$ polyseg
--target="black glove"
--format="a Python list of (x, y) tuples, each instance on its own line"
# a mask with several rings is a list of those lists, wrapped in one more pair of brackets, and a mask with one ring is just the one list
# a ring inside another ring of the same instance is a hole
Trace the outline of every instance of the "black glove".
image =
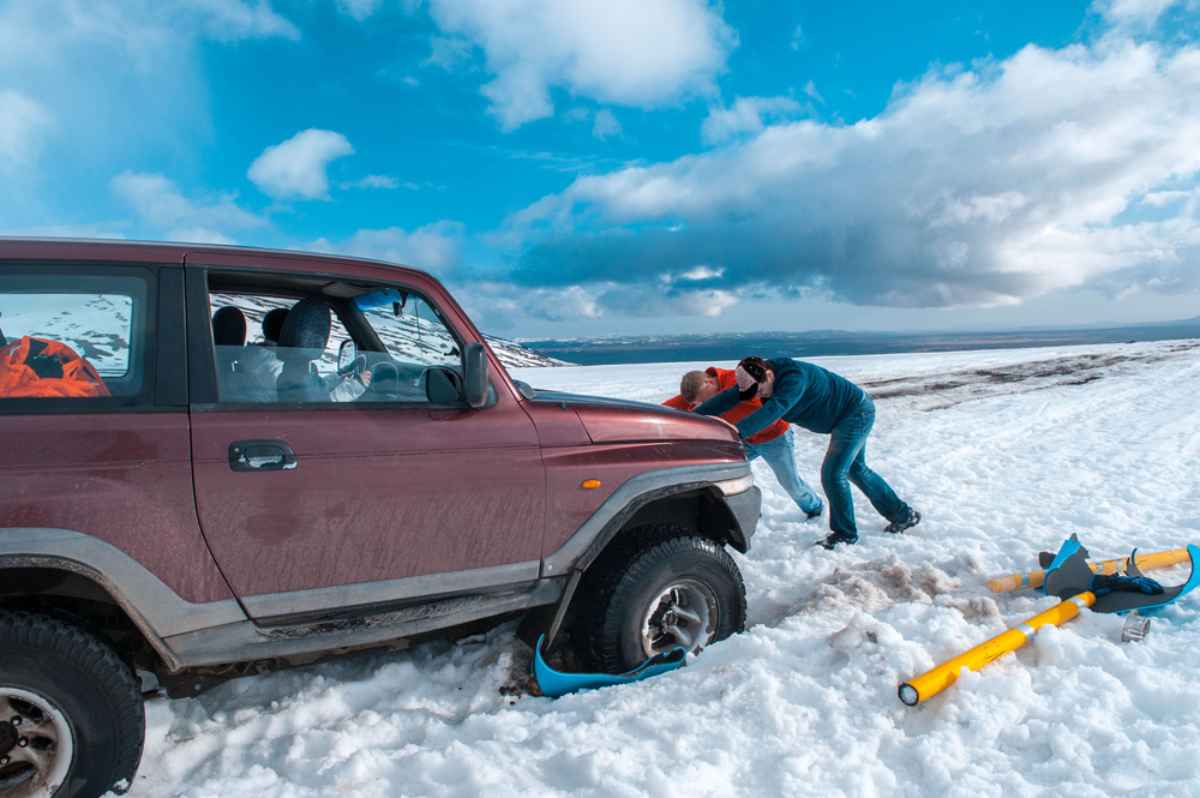
[(1144, 576), (1133, 577), (1118, 575), (1097, 575), (1093, 577), (1090, 590), (1098, 596), (1115, 591), (1124, 592), (1137, 592), (1149, 595), (1158, 595), (1163, 593), (1163, 587), (1156, 581)]

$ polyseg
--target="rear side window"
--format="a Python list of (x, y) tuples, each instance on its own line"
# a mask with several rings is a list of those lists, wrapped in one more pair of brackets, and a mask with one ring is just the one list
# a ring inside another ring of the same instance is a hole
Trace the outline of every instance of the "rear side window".
[(121, 275), (105, 276), (60, 273), (12, 275), (0, 273), (0, 400), (75, 400), (82, 404), (92, 402), (104, 405), (125, 404), (144, 393), (146, 382), (148, 303), (148, 286), (143, 278)]

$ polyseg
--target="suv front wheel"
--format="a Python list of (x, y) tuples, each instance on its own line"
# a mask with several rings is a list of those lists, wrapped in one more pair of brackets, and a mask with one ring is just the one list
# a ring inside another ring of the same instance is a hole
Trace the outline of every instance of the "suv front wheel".
[(75, 626), (48, 617), (21, 612), (0, 612), (0, 798), (27, 798), (47, 796), (98, 796), (114, 789), (127, 788), (134, 775), (143, 746), (144, 712), (140, 689), (134, 673), (109, 646)]
[(648, 658), (680, 646), (694, 653), (743, 629), (746, 615), (745, 587), (739, 569), (725, 549), (711, 540), (687, 535), (684, 531), (661, 528), (641, 537), (641, 543), (621, 548), (619, 556), (607, 557), (597, 578), (588, 580), (589, 602), (584, 620), (595, 665), (607, 673), (620, 673), (636, 667)]

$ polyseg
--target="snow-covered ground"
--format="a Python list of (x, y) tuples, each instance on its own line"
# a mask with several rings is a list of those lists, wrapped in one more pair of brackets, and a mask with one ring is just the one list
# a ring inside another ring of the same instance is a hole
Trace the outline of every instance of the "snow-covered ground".
[[(896, 700), (897, 683), (1054, 603), (1031, 593), (991, 595), (983, 583), (988, 576), (1033, 567), (1038, 550), (1055, 548), (1072, 531), (1099, 557), (1200, 542), (1200, 498), (1195, 469), (1200, 447), (1196, 398), (1200, 393), (1200, 341), (1157, 344), (824, 359), (819, 361), (867, 385), (881, 398), (868, 460), (926, 517), (911, 533), (894, 538), (857, 494), (862, 545), (831, 554), (810, 546), (824, 531), (819, 523), (805, 523), (760, 463), (754, 473), (765, 493), (764, 515), (749, 556), (737, 558), (749, 591), (751, 625), (746, 632), (711, 648), (686, 669), (645, 682), (552, 700), (501, 690), (520, 681), (530, 652), (513, 638), (511, 624), (457, 644), (426, 644), (404, 653), (357, 655), (308, 668), (242, 679), (190, 700), (149, 702), (146, 755), (131, 796), (273, 796), (827, 796), (1200, 795), (1200, 597), (1176, 604), (1139, 645), (1119, 643), (1120, 618), (1088, 614), (1060, 629), (1043, 629), (1033, 645), (973, 675), (916, 710)], [(517, 375), (537, 386), (652, 400), (673, 393), (686, 364), (520, 370)], [(816, 482), (824, 440), (802, 434), (798, 454), (802, 472)], [(1173, 584), (1185, 576), (1177, 569), (1155, 574)]]

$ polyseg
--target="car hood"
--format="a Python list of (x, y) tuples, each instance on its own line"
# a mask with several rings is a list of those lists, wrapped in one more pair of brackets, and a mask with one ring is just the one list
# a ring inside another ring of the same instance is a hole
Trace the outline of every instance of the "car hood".
[(532, 401), (559, 405), (576, 411), (593, 443), (610, 443), (634, 441), (678, 440), (697, 440), (738, 441), (737, 430), (722, 420), (649, 403), (537, 389)]

